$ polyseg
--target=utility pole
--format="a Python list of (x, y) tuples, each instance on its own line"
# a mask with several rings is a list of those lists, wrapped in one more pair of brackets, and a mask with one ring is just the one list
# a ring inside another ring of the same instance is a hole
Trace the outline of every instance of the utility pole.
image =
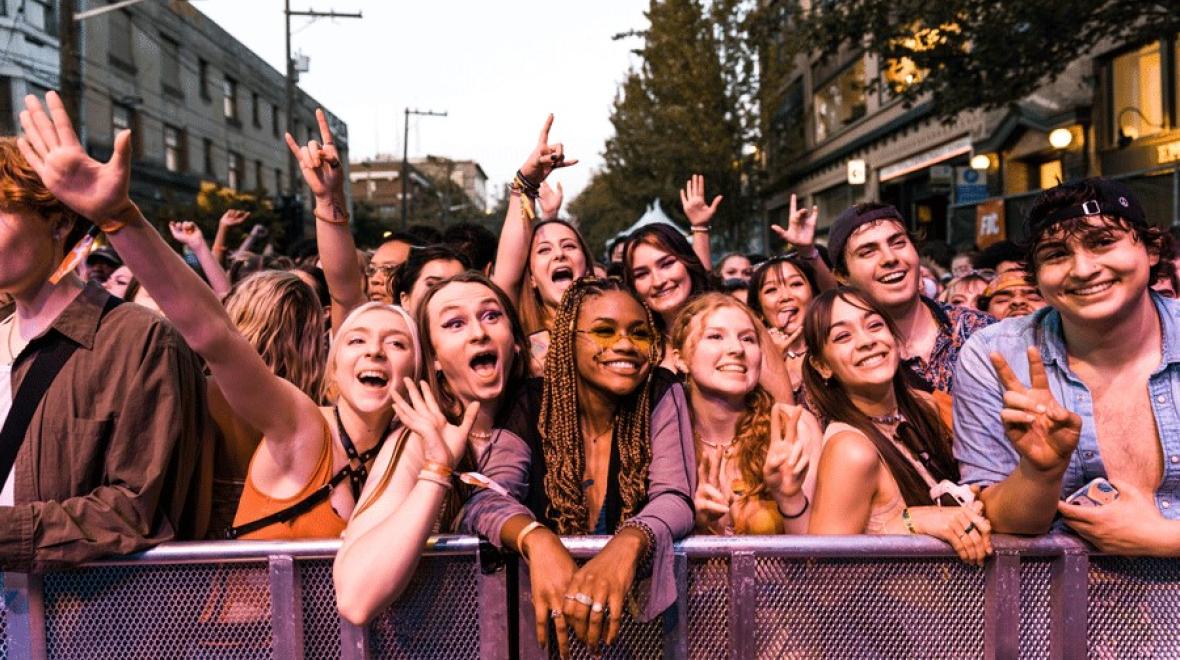
[(447, 112), (423, 111), (406, 107), (404, 119), (403, 156), (401, 179), (402, 186), (401, 209), (402, 229), (405, 230), (408, 226), (408, 210), (409, 206), (408, 183), (409, 176), (408, 155), (408, 124), (410, 115), (425, 116), (447, 117)]
[[(295, 137), (295, 83), (296, 73), (291, 51), (291, 16), (298, 16), (316, 18), (363, 18), (362, 12), (350, 13), (342, 13), (334, 11), (318, 12), (313, 9), (302, 11), (291, 9), (290, 0), (285, 0), (285, 34), (286, 48), (285, 52), (286, 72), (286, 82), (285, 86), (287, 115), (285, 124), (287, 133)], [(289, 194), (293, 197), (298, 198), (297, 191), (301, 191), (302, 185), (298, 166), (293, 154), (288, 153)], [(301, 230), (297, 234), (302, 235)]]
[(59, 45), (59, 66), (60, 70), (59, 93), (68, 114), (78, 127), (85, 127), (85, 119), (81, 116), (82, 92), (81, 61), (79, 47), (79, 36), (80, 28), (79, 21), (75, 19), (76, 0), (63, 0), (59, 4), (57, 26)]

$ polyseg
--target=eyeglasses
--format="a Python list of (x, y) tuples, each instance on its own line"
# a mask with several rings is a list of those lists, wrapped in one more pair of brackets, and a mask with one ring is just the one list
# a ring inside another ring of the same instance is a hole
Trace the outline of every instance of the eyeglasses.
[(371, 277), (379, 272), (387, 278), (391, 277), (398, 267), (399, 266), (383, 264), (379, 265), (369, 264), (365, 270), (365, 275)]
[(646, 353), (650, 351), (654, 342), (654, 336), (650, 328), (644, 327), (637, 328), (633, 331), (627, 332), (617, 328), (602, 327), (588, 330), (576, 330), (577, 334), (585, 336), (594, 342), (604, 351), (612, 348), (625, 336), (633, 345), (642, 352)]

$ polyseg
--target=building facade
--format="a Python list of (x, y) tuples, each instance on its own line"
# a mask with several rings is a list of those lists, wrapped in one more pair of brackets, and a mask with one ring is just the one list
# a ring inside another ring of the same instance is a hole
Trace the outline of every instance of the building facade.
[[(123, 128), (133, 129), (133, 197), (147, 210), (191, 203), (204, 181), (270, 198), (280, 205), (282, 196), (299, 195), (299, 203), (309, 204), (303, 189), (290, 190), (289, 151), (282, 137), (286, 126), (285, 76), (188, 3), (142, 2), (80, 21), (80, 41), (82, 83), (80, 132), (86, 148), (101, 159), (110, 155), (114, 135)], [(7, 26), (13, 47), (3, 64), (0, 92), (0, 122), (12, 133), (24, 93), (39, 93), (58, 86), (59, 71), (55, 3), (38, 0), (1, 0), (0, 28)], [(319, 103), (300, 90), (296, 90), (294, 134), (300, 142), (319, 137), (314, 112)], [(348, 144), (347, 125), (329, 112), (327, 117), (346, 164)], [(301, 236), (311, 216), (304, 212), (300, 226), (287, 227), (288, 238)], [(95, 0), (79, 2), (79, 11), (106, 5)]]
[[(1165, 226), (1180, 225), (1180, 123), (1180, 74), (1175, 57), (1180, 44), (1173, 38), (1097, 47), (1086, 58), (1073, 62), (1059, 78), (1008, 109), (988, 112), (966, 111), (947, 124), (934, 115), (930, 103), (921, 101), (908, 108), (889, 90), (906, 82), (897, 67), (882, 66), (875, 56), (850, 48), (825, 61), (804, 56), (785, 78), (770, 83), (765, 152), (768, 180), (763, 199), (770, 223), (785, 221), (792, 192), (819, 206), (822, 232), (845, 207), (862, 200), (880, 200), (896, 205), (916, 231), (961, 249), (1022, 237), (1023, 217), (1038, 192), (1061, 181), (1094, 174), (1124, 179), (1139, 193), (1152, 222)], [(868, 91), (868, 82), (879, 79), (881, 91)]]
[[(350, 163), (350, 180), (351, 196), (355, 203), (363, 203), (371, 207), (375, 216), (389, 228), (400, 227), (402, 196), (402, 161), (391, 156), (378, 155), (374, 158)], [(434, 186), (430, 178), (411, 163), (408, 168), (408, 188), (406, 192), (410, 203), (409, 216), (430, 195), (434, 195)]]

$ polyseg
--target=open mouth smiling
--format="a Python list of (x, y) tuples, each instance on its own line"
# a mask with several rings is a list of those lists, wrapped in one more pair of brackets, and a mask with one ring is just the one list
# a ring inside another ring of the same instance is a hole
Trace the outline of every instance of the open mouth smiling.
[(554, 269), (551, 274), (551, 279), (554, 284), (561, 285), (567, 285), (573, 282), (574, 276), (572, 268), (565, 266), (561, 266)]
[(390, 380), (388, 373), (379, 370), (371, 369), (360, 370), (356, 377), (358, 381), (367, 388), (384, 390), (388, 385)]

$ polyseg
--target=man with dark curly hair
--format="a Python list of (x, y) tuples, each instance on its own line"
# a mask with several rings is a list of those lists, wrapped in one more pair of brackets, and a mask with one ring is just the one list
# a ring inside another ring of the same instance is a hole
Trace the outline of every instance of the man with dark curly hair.
[[(1152, 292), (1149, 287), (1172, 252), (1169, 234), (1150, 224), (1130, 189), (1116, 181), (1094, 178), (1060, 185), (1042, 193), (1027, 216), (1029, 272), (1049, 306), (1022, 318), (1008, 320), (976, 333), (962, 349), (955, 377), (954, 441), (964, 480), (985, 487), (982, 496), (995, 532), (1033, 534), (1047, 532), (1058, 513), (1067, 525), (1105, 552), (1135, 555), (1177, 555), (1180, 548), (1180, 304)], [(1089, 484), (1100, 476), (1112, 483), (1118, 497), (1102, 506), (1086, 507), (1061, 501), (1082, 488), (1099, 501), (1113, 496), (1109, 487)]]

